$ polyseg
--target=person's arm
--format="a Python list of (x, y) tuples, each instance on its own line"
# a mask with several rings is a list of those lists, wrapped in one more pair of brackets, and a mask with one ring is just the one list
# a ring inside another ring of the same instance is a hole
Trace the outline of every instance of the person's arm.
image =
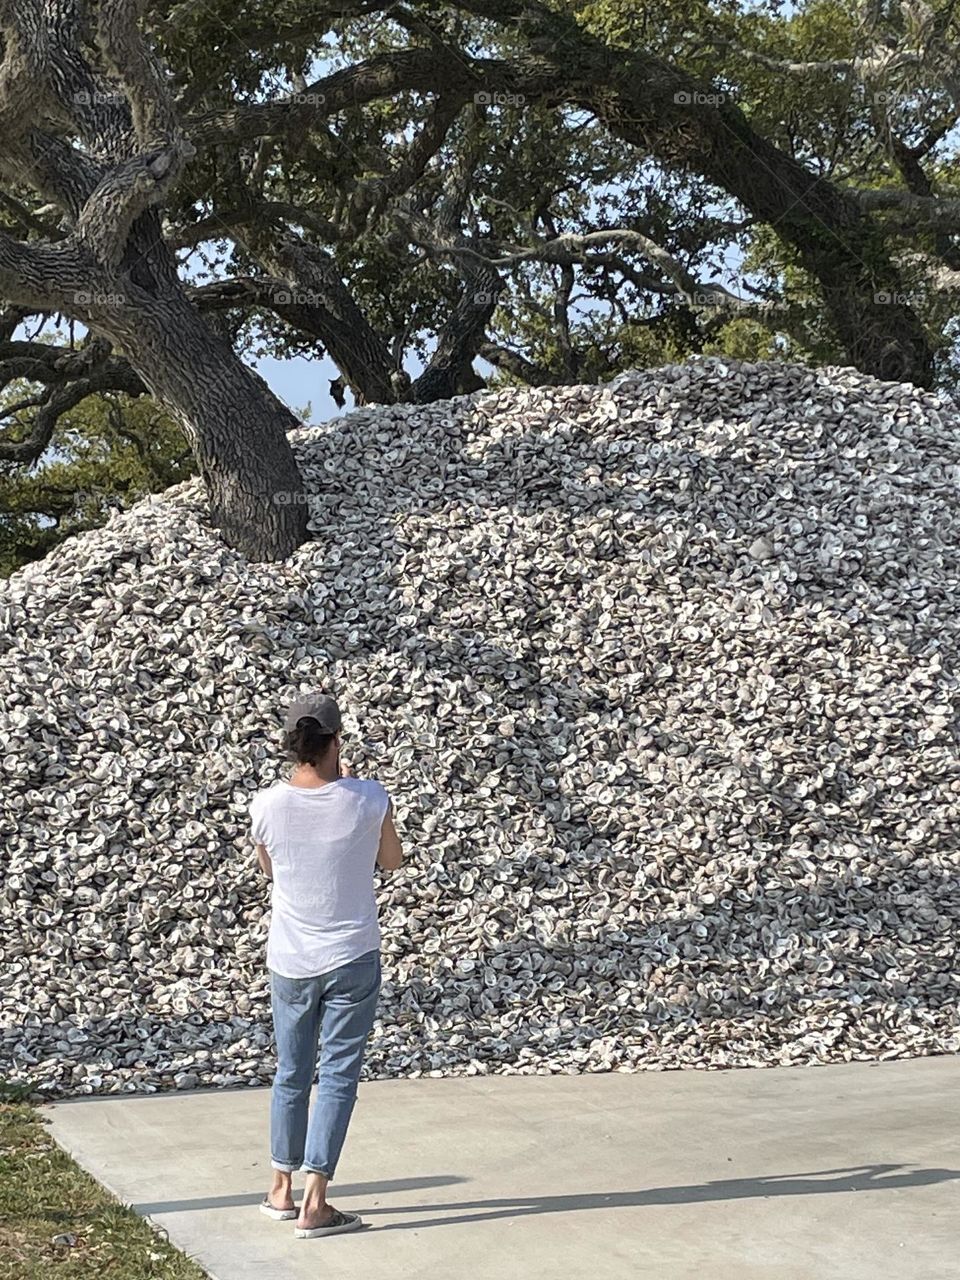
[(273, 877), (272, 862), (265, 845), (258, 842), (255, 846), (259, 865), (266, 877), (272, 881)]
[(376, 861), (379, 867), (384, 870), (395, 870), (400, 867), (403, 855), (399, 839), (393, 821), (393, 803), (389, 800), (387, 811), (382, 825), (380, 843)]
[(265, 793), (261, 791), (254, 796), (249, 807), (251, 830), (258, 864), (263, 873), (272, 881), (273, 877), (272, 861), (268, 853), (264, 839), (267, 833), (264, 824), (264, 797)]

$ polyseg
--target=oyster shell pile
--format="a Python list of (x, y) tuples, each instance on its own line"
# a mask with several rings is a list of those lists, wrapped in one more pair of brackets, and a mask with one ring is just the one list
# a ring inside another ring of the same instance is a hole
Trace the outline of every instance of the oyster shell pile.
[(365, 1069), (368, 1076), (661, 1069), (885, 1058), (960, 1049), (956, 939), (960, 918), (960, 775), (957, 659), (960, 642), (960, 414), (949, 399), (854, 372), (705, 360), (622, 376), (610, 385), (501, 391), (424, 406), (368, 407), (292, 437), (309, 487), (314, 540), (283, 565), (250, 565), (207, 527), (196, 481), (144, 502), (17, 574), (0, 590), (0, 832), (5, 867), (0, 890), (0, 1075), (53, 1095), (267, 1082), (273, 1069), (264, 951), (270, 898), (248, 840), (250, 795), (280, 776), (280, 710), (298, 689), (332, 690), (345, 708), (344, 759), (391, 790), (409, 861), (379, 882), (385, 985)]

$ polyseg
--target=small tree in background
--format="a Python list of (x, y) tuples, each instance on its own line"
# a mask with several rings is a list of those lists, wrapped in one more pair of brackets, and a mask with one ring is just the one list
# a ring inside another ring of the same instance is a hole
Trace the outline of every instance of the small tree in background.
[[(44, 555), (71, 534), (103, 524), (113, 510), (126, 507), (143, 496), (168, 488), (195, 473), (193, 454), (178, 423), (148, 398), (124, 401), (108, 396), (91, 396), (60, 418), (44, 458), (30, 469), (0, 464), (0, 575), (6, 575), (25, 564)], [(4, 409), (14, 404), (15, 388), (9, 388)], [(21, 423), (22, 434), (29, 430), (28, 424)]]

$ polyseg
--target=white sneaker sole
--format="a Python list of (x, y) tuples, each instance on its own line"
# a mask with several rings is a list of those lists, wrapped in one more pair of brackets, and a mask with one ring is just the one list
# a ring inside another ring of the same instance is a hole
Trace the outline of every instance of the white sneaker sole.
[(349, 1215), (348, 1221), (337, 1225), (323, 1226), (315, 1228), (294, 1228), (294, 1236), (299, 1239), (311, 1239), (354, 1231), (365, 1225), (359, 1215)]
[(291, 1210), (284, 1210), (278, 1209), (262, 1201), (259, 1206), (260, 1212), (269, 1218), (276, 1221), (289, 1221), (297, 1218), (299, 1211), (295, 1208)]

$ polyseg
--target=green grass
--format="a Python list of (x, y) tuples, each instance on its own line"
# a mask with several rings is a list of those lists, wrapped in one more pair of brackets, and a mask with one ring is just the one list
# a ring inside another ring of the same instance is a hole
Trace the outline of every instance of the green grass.
[[(207, 1280), (206, 1273), (163, 1239), (134, 1210), (124, 1207), (52, 1141), (41, 1119), (41, 1113), (23, 1101), (0, 1101), (0, 1280)], [(52, 1243), (57, 1236), (75, 1237), (75, 1243)]]

